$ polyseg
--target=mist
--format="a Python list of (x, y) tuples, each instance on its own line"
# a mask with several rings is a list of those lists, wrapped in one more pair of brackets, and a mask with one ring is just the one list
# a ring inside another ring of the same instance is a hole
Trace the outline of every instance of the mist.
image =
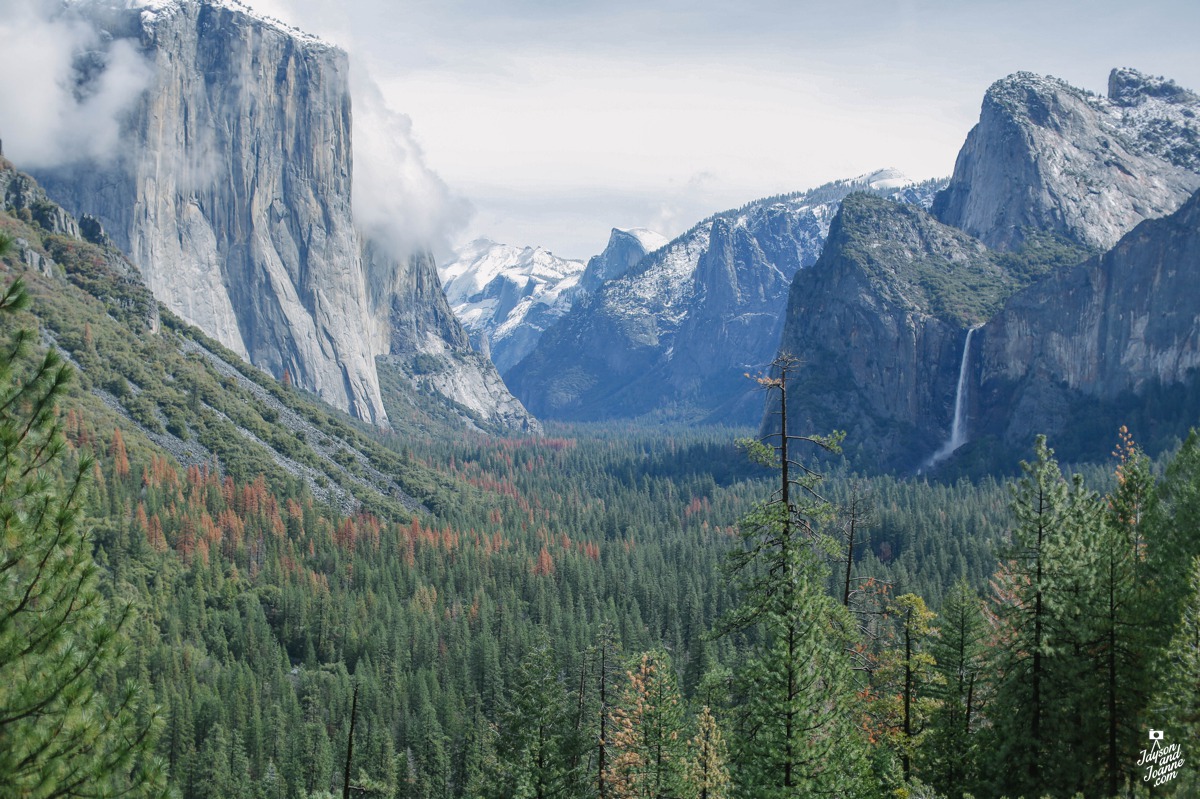
[(116, 157), (121, 143), (121, 121), (151, 82), (152, 68), (129, 40), (108, 40), (88, 24), (55, 15), (62, 6), (42, 0), (14, 0), (0, 20), (0, 110), (0, 134), (6, 155), (23, 169), (50, 168), (86, 161)]
[(465, 225), (471, 213), (470, 204), (452, 192), (446, 184), (427, 164), (423, 152), (413, 135), (411, 118), (390, 108), (381, 91), (364, 68), (356, 65), (351, 51), (353, 116), (353, 206), (355, 223), (362, 233), (397, 259), (403, 259), (421, 249), (431, 249), (438, 255), (447, 254), (453, 234)]
[(383, 29), (388, 31), (393, 51), (408, 50), (416, 33), (408, 6), (373, 2), (365, 4), (332, 4), (324, 0), (247, 0), (254, 9), (326, 39), (347, 51), (350, 60), (353, 113), (353, 205), (355, 221), (361, 232), (395, 258), (401, 260), (421, 249), (431, 249), (439, 258), (450, 256), (451, 244), (473, 215), (473, 207), (460, 193), (450, 188), (430, 163), (419, 142), (412, 118), (387, 102), (375, 69), (381, 62), (369, 54)]

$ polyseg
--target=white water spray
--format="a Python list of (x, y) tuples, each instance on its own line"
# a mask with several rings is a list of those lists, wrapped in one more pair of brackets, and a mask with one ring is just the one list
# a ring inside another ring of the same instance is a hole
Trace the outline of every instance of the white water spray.
[(960, 447), (966, 443), (966, 399), (967, 377), (972, 336), (977, 328), (973, 327), (968, 330), (961, 359), (957, 385), (953, 419), (949, 438), (930, 458), (925, 465), (925, 469), (931, 468), (945, 459)]

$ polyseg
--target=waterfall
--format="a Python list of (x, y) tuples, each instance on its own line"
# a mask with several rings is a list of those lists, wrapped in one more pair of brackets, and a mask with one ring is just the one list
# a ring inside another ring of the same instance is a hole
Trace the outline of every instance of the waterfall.
[(967, 373), (969, 366), (970, 347), (973, 334), (977, 328), (971, 327), (967, 333), (962, 354), (957, 384), (953, 419), (949, 438), (944, 443), (930, 458), (924, 468), (931, 468), (945, 459), (966, 442), (966, 403)]

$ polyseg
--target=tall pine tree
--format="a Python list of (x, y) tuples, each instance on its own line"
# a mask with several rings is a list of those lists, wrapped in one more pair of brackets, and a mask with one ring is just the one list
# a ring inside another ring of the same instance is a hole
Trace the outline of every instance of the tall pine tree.
[(684, 775), (686, 741), (683, 731), (683, 707), (669, 656), (664, 651), (656, 650), (643, 654), (629, 669), (621, 699), (612, 714), (611, 755), (608, 777), (613, 796), (622, 799), (678, 799), (685, 794)]
[[(36, 798), (123, 793), (153, 794), (163, 790), (163, 778), (150, 754), (153, 725), (142, 717), (136, 685), (126, 685), (115, 698), (105, 695), (98, 686), (119, 671), (124, 655), (120, 627), (133, 611), (130, 607), (112, 607), (99, 590), (90, 534), (78, 524), (85, 480), (93, 464), (82, 457), (69, 464), (56, 406), (63, 399), (70, 371), (53, 350), (33, 361), (27, 355), (37, 336), (29, 329), (19, 329), (9, 335), (0, 352), (0, 795)], [(0, 313), (6, 318), (29, 302), (20, 279), (0, 297)]]
[(1023, 476), (1013, 488), (1012, 508), (1015, 521), (1011, 545), (997, 575), (990, 609), (994, 628), (992, 671), (995, 680), (990, 749), (993, 786), (1001, 793), (1031, 796), (1070, 796), (1081, 789), (1089, 771), (1088, 764), (1079, 757), (1062, 758), (1062, 753), (1079, 749), (1086, 734), (1086, 699), (1079, 687), (1086, 674), (1086, 655), (1090, 629), (1084, 614), (1093, 575), (1091, 569), (1100, 506), (1094, 494), (1086, 490), (1077, 474), (1069, 483), (1063, 476), (1043, 436), (1037, 437), (1034, 462), (1022, 462)]
[(732, 554), (727, 567), (743, 589), (742, 603), (724, 624), (726, 633), (756, 627), (760, 643), (750, 654), (739, 675), (740, 713), (736, 721), (736, 781), (742, 793), (766, 799), (836, 791), (844, 796), (855, 796), (864, 788), (867, 771), (864, 742), (855, 721), (858, 709), (847, 650), (856, 629), (847, 611), (826, 593), (830, 573), (825, 560), (833, 544), (818, 532), (820, 523), (830, 517), (831, 507), (817, 492), (821, 476), (790, 455), (791, 444), (800, 440), (835, 451), (841, 437), (793, 436), (788, 430), (787, 381), (798, 366), (797, 359), (783, 355), (774, 362), (775, 376), (758, 381), (767, 391), (778, 393), (779, 432), (773, 435), (774, 445), (746, 442), (754, 459), (780, 469), (779, 489), (774, 499), (747, 516), (741, 524), (743, 547)]
[(946, 796), (960, 796), (972, 790), (978, 781), (979, 749), (976, 738), (982, 721), (981, 710), (986, 650), (984, 640), (986, 633), (981, 600), (964, 577), (959, 578), (943, 600), (938, 633), (930, 647), (938, 678), (930, 688), (937, 704), (931, 715), (929, 737), (921, 751), (922, 770), (928, 783)]

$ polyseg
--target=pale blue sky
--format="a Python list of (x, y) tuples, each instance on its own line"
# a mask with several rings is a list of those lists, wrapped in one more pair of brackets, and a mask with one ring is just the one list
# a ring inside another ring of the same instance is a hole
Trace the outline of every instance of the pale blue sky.
[(645, 226), (673, 236), (713, 211), (893, 165), (916, 179), (947, 175), (990, 82), (1020, 69), (1059, 76), (1080, 87), (1103, 93), (1110, 68), (1129, 65), (1200, 90), (1200, 2), (1055, 2), (1051, 0), (849, 0), (817, 2), (640, 0), (569, 2), (540, 0), (244, 0), (252, 6), (343, 45), (379, 86), (391, 108), (408, 116), (427, 165), (475, 209), (465, 225), (460, 210), (446, 212), (459, 241), (482, 234), (513, 245), (538, 244), (566, 257), (585, 258), (601, 250), (611, 227)]

